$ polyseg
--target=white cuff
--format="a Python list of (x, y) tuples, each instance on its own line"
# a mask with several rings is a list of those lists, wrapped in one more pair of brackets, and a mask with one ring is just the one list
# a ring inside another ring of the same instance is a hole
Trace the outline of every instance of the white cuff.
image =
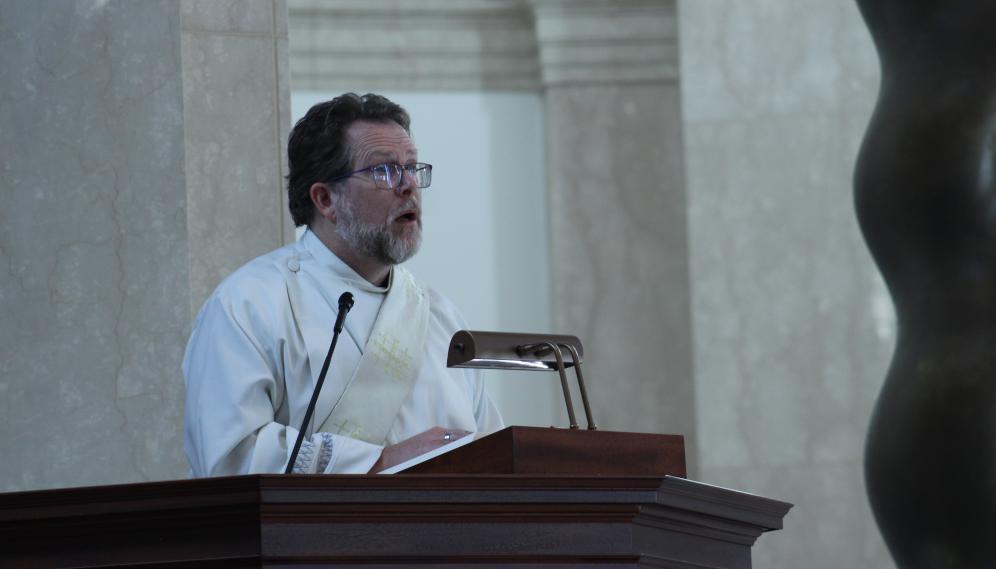
[(330, 463), (335, 449), (335, 436), (329, 433), (315, 433), (310, 440), (303, 440), (297, 456), (292, 473), (297, 474), (313, 474), (325, 471)]
[(376, 445), (344, 436), (330, 435), (334, 437), (335, 443), (330, 462), (324, 472), (328, 474), (367, 474), (381, 456), (384, 446)]

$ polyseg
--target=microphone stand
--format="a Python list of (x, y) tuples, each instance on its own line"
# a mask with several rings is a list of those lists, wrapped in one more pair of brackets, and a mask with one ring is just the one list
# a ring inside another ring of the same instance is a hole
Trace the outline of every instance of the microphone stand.
[(345, 291), (338, 300), (338, 315), (334, 327), (334, 335), (322, 369), (303, 421), (295, 444), (286, 468), (285, 474), (291, 473), (304, 438), (305, 430), (311, 419), (321, 389), (328, 371), (331, 359), (344, 323), (345, 317), (354, 304), (353, 294)]

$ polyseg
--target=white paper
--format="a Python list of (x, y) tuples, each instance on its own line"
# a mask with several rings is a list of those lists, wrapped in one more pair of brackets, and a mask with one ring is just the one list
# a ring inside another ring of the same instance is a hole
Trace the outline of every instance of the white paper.
[(464, 437), (449, 443), (443, 446), (423, 454), (397, 465), (379, 472), (378, 474), (394, 474), (438, 456), (470, 443), (474, 441), (492, 434), (491, 432), (479, 432)]

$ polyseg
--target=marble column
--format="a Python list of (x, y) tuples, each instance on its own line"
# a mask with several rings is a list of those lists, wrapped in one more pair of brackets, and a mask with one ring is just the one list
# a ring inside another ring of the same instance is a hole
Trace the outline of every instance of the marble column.
[(289, 230), (279, 216), (281, 179), (280, 147), (286, 130), (287, 98), (285, 7), (281, 1), (32, 2), (0, 1), (0, 348), (0, 491), (119, 483), (183, 477), (188, 469), (182, 450), (183, 385), (180, 365), (191, 323), (191, 311), (226, 273), (243, 261), (281, 245)]
[(696, 443), (683, 164), (675, 2), (663, 0), (585, 2), (534, 0), (535, 22), (545, 96), (551, 244), (551, 271), (554, 332), (579, 335), (585, 346), (585, 374), (596, 422), (606, 430), (685, 434), (690, 476), (696, 473)]
[(190, 259), (190, 309), (193, 317), (221, 279), (254, 258), (294, 240), (294, 226), (288, 211), (284, 175), (286, 168), (286, 141), (291, 127), (287, 8), (285, 0), (182, 0), (182, 49), (185, 145), (188, 208), (187, 213)]

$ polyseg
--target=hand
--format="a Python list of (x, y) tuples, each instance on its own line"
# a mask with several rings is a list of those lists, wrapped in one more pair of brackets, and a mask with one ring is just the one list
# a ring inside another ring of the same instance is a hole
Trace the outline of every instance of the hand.
[[(397, 465), (471, 434), (473, 432), (457, 429), (446, 429), (437, 426), (396, 444), (385, 448), (377, 462), (368, 473), (374, 474)], [(449, 440), (443, 439), (446, 434), (451, 435)]]

